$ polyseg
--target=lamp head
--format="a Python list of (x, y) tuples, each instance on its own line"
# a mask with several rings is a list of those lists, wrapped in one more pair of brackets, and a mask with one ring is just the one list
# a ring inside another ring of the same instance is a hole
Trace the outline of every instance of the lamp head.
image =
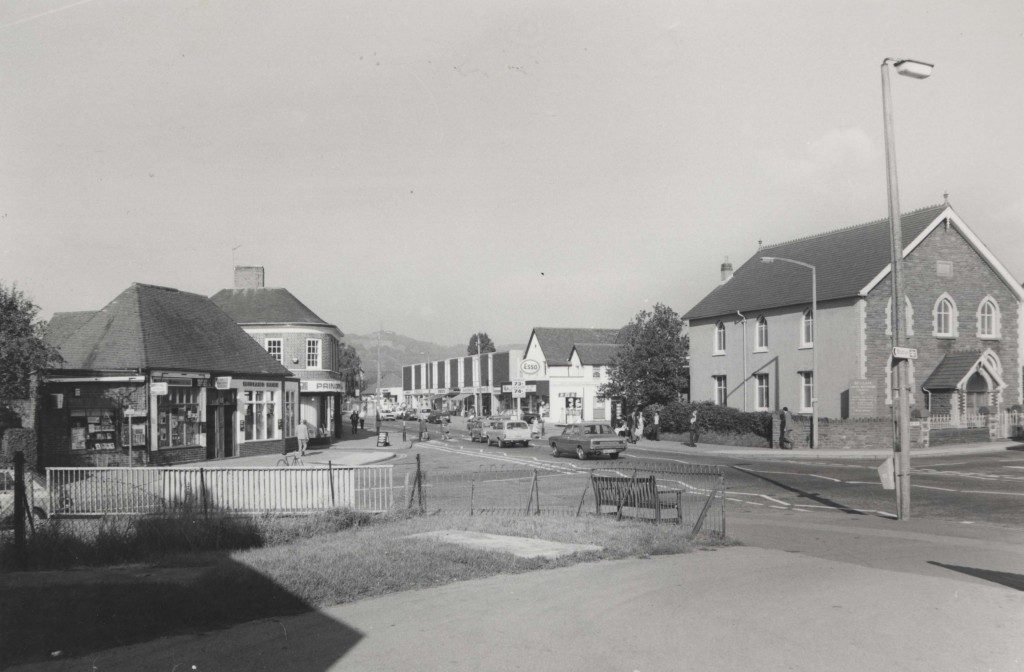
[(919, 61), (906, 59), (894, 62), (894, 68), (898, 74), (909, 77), (919, 79), (924, 79), (930, 76), (935, 65)]
[(760, 262), (767, 264), (773, 263), (776, 259), (777, 258), (773, 257), (764, 256), (760, 258)]

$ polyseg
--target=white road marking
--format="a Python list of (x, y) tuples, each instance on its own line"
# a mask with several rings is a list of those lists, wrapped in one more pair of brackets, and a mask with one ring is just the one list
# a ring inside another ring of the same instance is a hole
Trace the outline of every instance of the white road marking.
[(1024, 492), (987, 491), (943, 488), (934, 486), (929, 486), (913, 483), (910, 485), (914, 487), (935, 490), (939, 490), (969, 494), (977, 494), (1000, 495), (1024, 497)]

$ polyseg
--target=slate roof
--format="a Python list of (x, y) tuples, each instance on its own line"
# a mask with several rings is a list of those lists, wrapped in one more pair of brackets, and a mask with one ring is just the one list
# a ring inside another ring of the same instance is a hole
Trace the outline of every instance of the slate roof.
[(957, 351), (947, 353), (921, 387), (926, 390), (947, 390), (954, 389), (967, 373), (978, 361), (982, 353), (978, 351)]
[(621, 329), (551, 328), (534, 327), (533, 333), (539, 341), (548, 365), (567, 365), (574, 345), (579, 344), (602, 345), (621, 343), (620, 337)]
[(96, 311), (74, 311), (55, 313), (47, 324), (43, 334), (44, 340), (53, 347), (57, 347), (80, 327), (90, 320), (96, 313)]
[(582, 365), (603, 366), (610, 365), (614, 356), (618, 351), (621, 346), (619, 344), (597, 343), (575, 343), (574, 348), (578, 354)]
[(337, 328), (322, 319), (286, 289), (282, 288), (248, 288), (246, 289), (224, 289), (212, 296), (211, 300), (229, 315), (238, 323), (243, 325), (278, 324), (316, 325)]
[[(784, 262), (761, 263), (760, 256), (786, 257), (814, 265), (817, 270), (817, 297), (819, 302), (855, 296), (890, 263), (891, 256), (888, 218), (778, 244), (765, 246), (736, 270), (732, 279), (718, 286), (685, 314), (682, 319), (691, 320), (765, 309), (810, 303), (810, 273), (808, 269)], [(904, 248), (949, 206), (940, 204), (903, 214), (901, 218), (903, 244)]]
[(58, 344), (65, 368), (88, 370), (165, 369), (255, 375), (292, 376), (291, 372), (279, 363), (261, 347), (228, 315), (206, 297), (169, 288), (134, 283)]

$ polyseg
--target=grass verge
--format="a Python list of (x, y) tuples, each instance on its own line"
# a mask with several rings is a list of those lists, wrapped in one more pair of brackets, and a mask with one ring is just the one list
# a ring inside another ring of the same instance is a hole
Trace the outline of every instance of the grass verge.
[[(0, 665), (48, 657), (56, 649), (69, 656), (169, 635), (200, 632), (260, 618), (297, 614), (311, 609), (399, 591), (430, 587), (462, 580), (564, 566), (588, 561), (678, 553), (731, 543), (720, 539), (689, 539), (683, 526), (595, 517), (507, 517), (443, 514), (424, 516), (392, 515), (366, 519), (339, 515), (334, 518), (291, 519), (287, 525), (253, 522), (273, 531), (261, 537), (261, 543), (244, 550), (193, 550), (177, 557), (181, 563), (198, 567), (188, 580), (163, 580), (159, 568), (139, 581), (103, 582), (101, 570), (86, 570), (92, 579), (70, 583), (62, 571), (59, 584), (49, 583), (43, 573), (9, 574), (0, 594)], [(409, 534), (440, 529), (459, 529), (600, 545), (604, 550), (552, 560), (518, 558), (509, 554), (472, 549), (433, 540), (408, 538)]]

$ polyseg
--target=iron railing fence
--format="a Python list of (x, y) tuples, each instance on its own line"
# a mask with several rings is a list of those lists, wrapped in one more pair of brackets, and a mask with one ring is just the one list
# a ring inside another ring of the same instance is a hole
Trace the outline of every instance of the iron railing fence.
[(387, 511), (395, 507), (392, 465), (333, 466), (250, 467), (52, 467), (47, 469), (46, 488), (49, 513), (55, 517), (153, 514), (184, 507), (240, 513), (302, 513), (343, 507), (372, 512)]
[[(662, 463), (636, 463), (631, 461), (629, 466), (558, 470), (512, 466), (497, 466), (457, 472), (426, 470), (422, 471), (422, 506), (424, 510), (486, 515), (491, 514), (570, 516), (613, 514), (620, 517), (653, 518), (657, 515), (664, 522), (675, 522), (714, 535), (725, 536), (724, 471), (720, 466), (686, 464), (667, 466)], [(420, 495), (414, 487), (404, 489), (406, 506), (413, 508), (421, 505)], [(609, 487), (616, 488), (617, 495), (609, 495)]]

